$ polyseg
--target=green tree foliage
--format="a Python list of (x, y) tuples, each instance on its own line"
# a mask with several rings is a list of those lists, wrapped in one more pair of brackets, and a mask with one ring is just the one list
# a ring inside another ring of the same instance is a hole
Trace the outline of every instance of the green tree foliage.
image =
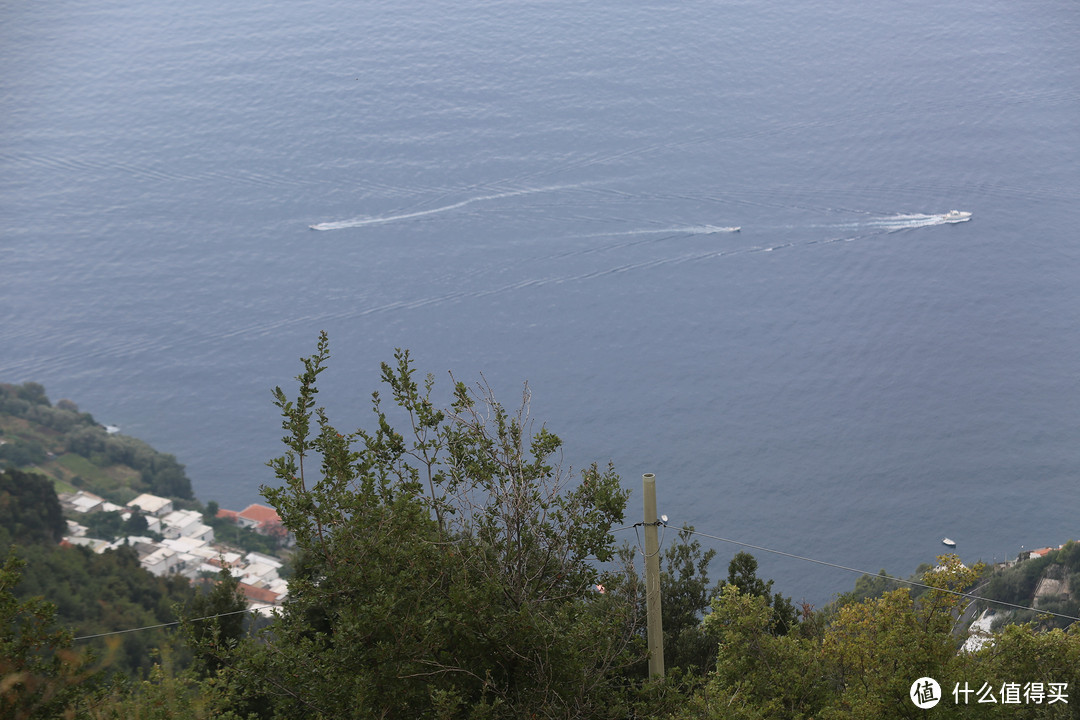
[(37, 383), (29, 382), (21, 385), (0, 384), (0, 414), (6, 414), (25, 419), (43, 426), (62, 434), (71, 431), (75, 426), (85, 424), (95, 424), (93, 419), (88, 413), (79, 413), (77, 406), (69, 400), (60, 400), (54, 408), (49, 401), (43, 386)]
[(772, 609), (773, 617), (771, 632), (782, 635), (791, 631), (798, 623), (798, 612), (790, 599), (778, 593), (772, 593), (773, 580), (766, 581), (758, 578), (756, 573), (758, 566), (757, 560), (750, 553), (738, 552), (729, 563), (727, 584), (735, 586), (741, 593), (764, 598), (767, 606)]
[(111, 541), (125, 537), (146, 535), (148, 528), (148, 522), (144, 516), (134, 512), (125, 520), (119, 511), (102, 511), (88, 514), (84, 517), (79, 518), (81, 522), (87, 529), (87, 536)]
[[(1025, 560), (1010, 567), (996, 569), (979, 595), (987, 599), (1028, 606), (1036, 603), (1035, 593), (1040, 581), (1045, 578), (1064, 581), (1064, 587), (1070, 592), (1054, 597), (1040, 597), (1037, 602), (1040, 610), (1075, 617), (1080, 616), (1080, 543), (1071, 540), (1061, 548), (1050, 552), (1041, 557)], [(1037, 619), (1041, 626), (1063, 628), (1074, 622), (1067, 618), (1045, 615)], [(1007, 621), (1019, 622), (1036, 619), (1035, 613), (1020, 611), (1000, 614), (1000, 623)], [(983, 603), (987, 607), (994, 608), (994, 603)]]
[(46, 461), (46, 451), (38, 443), (23, 439), (15, 439), (0, 444), (0, 467), (6, 466), (14, 468), (31, 466)]
[[(798, 616), (789, 600), (778, 594), (771, 594), (773, 580), (763, 581), (756, 576), (757, 562), (750, 554), (740, 553), (730, 562), (728, 582), (709, 583), (709, 567), (716, 554), (715, 549), (703, 550), (700, 542), (695, 539), (693, 526), (685, 525), (660, 555), (660, 586), (666, 674), (676, 683), (688, 688), (694, 687), (700, 678), (716, 667), (718, 638), (703, 619), (724, 586), (743, 587), (745, 592), (753, 591), (763, 597), (767, 606), (778, 605), (779, 611), (773, 610), (774, 618), (769, 624), (770, 632), (784, 634), (794, 626)], [(647, 677), (647, 663), (643, 663), (634, 671), (638, 677)], [(639, 598), (639, 613), (645, 615), (644, 596)], [(641, 580), (631, 568), (632, 583), (641, 584)], [(627, 558), (632, 557), (632, 551), (627, 549)]]
[[(0, 445), (0, 465), (21, 466), (39, 465), (46, 461), (48, 452), (70, 452), (90, 460), (98, 466), (127, 465), (140, 473), (139, 485), (131, 490), (185, 499), (193, 499), (191, 487), (183, 466), (171, 455), (157, 452), (142, 440), (122, 435), (111, 435), (87, 413), (80, 413), (73, 402), (61, 400), (55, 407), (50, 404), (43, 387), (35, 382), (21, 385), (0, 384), (0, 415), (8, 415), (30, 423), (32, 427), (22, 431), (17, 435), (10, 433), (5, 436), (6, 443)], [(91, 490), (104, 491), (90, 486)]]
[(720, 584), (710, 585), (708, 568), (716, 554), (715, 550), (702, 551), (700, 542), (693, 538), (694, 526), (683, 526), (676, 539), (662, 554), (660, 579), (662, 620), (664, 635), (665, 669), (678, 668), (703, 675), (715, 665), (717, 641), (706, 633), (702, 624), (703, 615), (709, 609), (712, 598), (719, 592)]
[(907, 588), (889, 590), (838, 606), (832, 621), (820, 635), (797, 633), (777, 636), (766, 596), (743, 593), (730, 583), (713, 602), (713, 612), (705, 620), (706, 629), (721, 639), (717, 669), (705, 685), (694, 693), (678, 716), (686, 718), (926, 718), (926, 713), (911, 702), (908, 695), (913, 680), (927, 675), (939, 681), (944, 696), (941, 704), (932, 711), (935, 717), (987, 717), (1074, 718), (1074, 706), (1038, 704), (1004, 707), (1000, 704), (955, 703), (951, 689), (966, 682), (975, 691), (985, 683), (999, 696), (1004, 684), (1067, 682), (1071, 688), (1080, 680), (1080, 630), (1039, 632), (1035, 625), (1009, 627), (978, 653), (960, 652), (956, 624), (970, 600), (961, 593), (972, 586), (983, 568), (966, 568), (954, 554), (939, 558), (939, 565), (923, 574), (920, 581), (926, 585), (916, 599)]
[(15, 389), (18, 398), (27, 402), (33, 405), (43, 405), (47, 407), (50, 405), (44, 386), (38, 383), (32, 382), (27, 382)]
[(40, 598), (18, 599), (12, 590), (20, 584), (20, 572), (26, 563), (11, 555), (0, 570), (0, 717), (22, 720), (239, 720), (238, 716), (221, 710), (225, 689), (210, 681), (200, 681), (192, 672), (176, 671), (170, 643), (163, 644), (159, 662), (153, 666), (147, 679), (131, 685), (106, 679), (106, 675), (116, 667), (109, 660), (118, 643), (113, 640), (103, 662), (97, 662), (89, 652), (72, 649), (72, 631), (56, 627), (56, 607)]
[[(56, 545), (66, 527), (56, 494), (50, 482), (38, 475), (9, 470), (0, 474), (0, 533), (22, 543), (17, 552), (25, 562), (18, 584), (9, 587), (15, 597), (28, 602), (36, 596), (50, 601), (57, 622), (74, 629), (78, 635), (88, 635), (176, 621), (173, 604), (187, 602), (192, 592), (187, 579), (177, 576), (156, 578), (140, 566), (136, 552), (126, 546), (97, 555), (84, 547), (64, 547)], [(119, 643), (107, 652), (103, 640), (94, 644), (100, 655), (109, 655), (112, 670), (129, 673), (151, 667), (150, 653), (161, 640), (161, 636), (147, 633), (131, 633), (122, 636)], [(123, 531), (124, 526), (117, 513), (99, 513), (93, 517), (113, 518)], [(126, 530), (139, 527), (139, 520), (131, 520)]]
[(898, 589), (904, 586), (902, 582), (894, 578), (883, 569), (876, 575), (864, 574), (857, 579), (853, 590), (839, 595), (833, 605), (832, 611), (841, 606), (861, 602), (865, 600), (881, 597), (885, 592)]
[[(695, 539), (693, 526), (684, 525), (675, 538), (662, 541), (663, 552), (659, 555), (660, 587), (665, 673), (670, 684), (691, 687), (716, 664), (716, 640), (705, 632), (702, 620), (721, 584), (710, 585), (708, 569), (716, 550), (703, 550), (699, 541)], [(634, 569), (634, 559), (643, 554), (640, 547), (627, 544), (620, 548), (620, 561), (625, 570), (625, 601), (636, 603), (638, 616), (644, 618), (646, 614), (644, 580)], [(630, 675), (638, 679), (649, 678), (648, 657), (643, 657)], [(646, 628), (639, 627), (641, 645), (646, 646)], [(675, 689), (670, 687), (663, 691), (669, 694)]]
[[(155, 577), (140, 566), (134, 550), (124, 547), (97, 555), (84, 547), (53, 547), (38, 545), (21, 548), (19, 553), (27, 562), (21, 581), (14, 589), (16, 596), (25, 599), (43, 596), (55, 606), (57, 621), (73, 629), (79, 637), (177, 621), (174, 605), (186, 603), (193, 593), (188, 581), (180, 576)], [(108, 648), (104, 639), (91, 641), (89, 646), (110, 660), (109, 670), (128, 674), (151, 668), (151, 652), (162, 643), (167, 631), (158, 630), (120, 634), (114, 647)]]
[(167, 645), (146, 678), (126, 687), (115, 687), (98, 701), (84, 716), (89, 720), (241, 720), (241, 716), (222, 709), (228, 689), (212, 680), (199, 677), (192, 668), (180, 669), (171, 650)]
[(208, 508), (218, 504), (211, 500), (203, 516), (203, 522), (213, 528), (216, 543), (233, 547), (245, 552), (258, 552), (270, 555), (277, 555), (283, 544), (283, 538), (276, 535), (265, 535), (258, 532), (253, 528), (240, 526), (233, 520), (216, 515), (216, 507), (212, 514)]
[(65, 447), (67, 451), (86, 458), (99, 458), (104, 462), (104, 452), (106, 444), (107, 433), (97, 426), (84, 426), (73, 431), (65, 437)]
[(611, 528), (622, 520), (627, 496), (612, 469), (587, 468), (576, 482), (556, 463), (561, 441), (545, 428), (534, 429), (527, 416), (527, 404), (511, 414), (487, 392), (455, 383), (452, 405), (443, 411), (431, 401), (432, 377), (419, 386), (408, 353), (398, 352), (395, 365), (383, 365), (383, 377), (399, 416), (408, 419), (405, 434), (394, 429), (377, 393), (374, 397), (375, 430), (341, 434), (315, 405), (316, 381), (329, 356), (325, 334), (315, 355), (304, 359), (298, 396), (290, 400), (279, 387), (274, 398), (282, 413), (287, 453), (271, 463), (283, 486), (263, 491), (296, 538), (302, 557), (291, 582), (289, 603), (259, 645), (249, 643), (223, 659), (237, 710), (257, 710), (263, 717), (619, 717), (623, 673), (636, 659), (634, 603), (624, 602), (623, 579), (599, 572), (591, 561), (609, 561), (616, 555)]
[(51, 482), (40, 475), (9, 469), (0, 473), (0, 543), (5, 544), (15, 543), (24, 544), (47, 543), (54, 544), (60, 541), (67, 528), (59, 502)]
[(953, 630), (971, 600), (961, 594), (973, 586), (982, 571), (981, 564), (968, 569), (955, 554), (940, 556), (939, 565), (923, 574), (922, 583), (927, 586), (916, 601), (907, 588), (885, 592), (882, 596), (840, 608), (838, 617), (828, 629), (823, 645), (824, 654), (831, 667), (839, 695), (836, 705), (844, 711), (840, 716), (871, 717), (919, 717), (922, 712), (909, 701), (908, 692), (914, 679), (926, 676), (935, 678), (944, 688), (961, 679), (958, 675), (957, 653), (960, 642)]
[[(975, 654), (957, 657), (959, 682), (968, 681), (970, 689), (977, 690), (984, 683), (993, 688), (1000, 701), (1000, 691), (1007, 683), (1022, 687), (1030, 683), (1038, 683), (1046, 690), (1050, 682), (1066, 684), (1068, 703), (1026, 703), (1020, 707), (1014, 707), (1008, 717), (1025, 718), (1056, 718), (1075, 720), (1080, 714), (1077, 708), (1077, 690), (1080, 686), (1080, 623), (1075, 623), (1066, 631), (1056, 628), (1047, 632), (1039, 631), (1037, 624), (1009, 625), (995, 635), (993, 641)], [(964, 715), (976, 716), (975, 710)]]
[(27, 720), (76, 717), (74, 707), (90, 697), (96, 674), (87, 656), (78, 654), (71, 650), (71, 633), (55, 627), (55, 607), (40, 598), (18, 599), (12, 591), (18, 583), (24, 562), (9, 554), (0, 572), (0, 717)]
[(775, 614), (767, 595), (741, 592), (735, 583), (727, 583), (713, 600), (712, 611), (704, 620), (705, 633), (718, 640), (718, 657), (715, 671), (704, 686), (693, 695), (680, 717), (733, 718), (748, 719), (812, 717), (815, 710), (824, 706), (829, 694), (826, 666), (819, 639), (808, 639), (797, 635), (777, 633)]
[(122, 435), (106, 435), (104, 441), (103, 454), (107, 464), (127, 465), (139, 471), (143, 485), (147, 491), (158, 495), (188, 499), (193, 498), (190, 482), (184, 472), (184, 466), (179, 463), (173, 455), (158, 452), (146, 443), (136, 438)]
[(225, 569), (221, 569), (217, 580), (210, 585), (209, 589), (195, 595), (189, 603), (184, 613), (183, 630), (190, 646), (194, 651), (202, 673), (206, 675), (213, 675), (223, 668), (222, 658), (226, 656), (237, 646), (244, 631), (247, 602), (239, 587), (239, 582)]
[[(973, 584), (982, 568), (965, 568), (956, 556), (943, 556), (938, 567), (924, 575), (923, 582), (929, 586), (916, 601), (906, 587), (840, 607), (834, 620), (821, 635), (776, 633), (776, 617), (767, 594), (743, 593), (735, 582), (726, 585), (705, 621), (707, 631), (721, 639), (716, 672), (693, 697), (681, 717), (736, 718), (885, 718), (924, 717), (907, 696), (913, 680), (925, 676), (936, 678), (944, 689), (956, 682), (977, 677), (977, 667), (969, 657), (958, 654), (959, 641), (953, 627), (969, 601), (961, 593)], [(940, 708), (939, 716), (960, 712), (960, 708)]]

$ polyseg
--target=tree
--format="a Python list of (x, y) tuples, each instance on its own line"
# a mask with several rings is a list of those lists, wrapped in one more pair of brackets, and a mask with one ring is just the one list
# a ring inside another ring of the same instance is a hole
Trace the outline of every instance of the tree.
[(751, 553), (738, 552), (729, 563), (729, 570), (727, 584), (735, 586), (741, 593), (763, 597), (773, 613), (772, 632), (781, 635), (787, 634), (795, 627), (798, 620), (798, 612), (790, 599), (778, 593), (772, 594), (773, 580), (764, 581), (756, 576), (758, 563)]
[(712, 598), (719, 592), (720, 584), (710, 586), (708, 568), (717, 551), (710, 549), (703, 552), (699, 541), (693, 538), (694, 526), (684, 526), (679, 532), (677, 538), (664, 552), (661, 558), (660, 586), (665, 659), (666, 668), (680, 668), (698, 673), (705, 673), (715, 665), (717, 641), (705, 633), (702, 624), (703, 615), (709, 609)]
[(247, 600), (239, 588), (239, 582), (228, 570), (223, 568), (209, 590), (195, 595), (189, 603), (182, 621), (184, 632), (201, 665), (202, 672), (206, 675), (215, 675), (224, 665), (224, 659), (238, 644), (243, 633)]
[(981, 564), (971, 568), (965, 566), (955, 554), (938, 557), (939, 565), (923, 574), (922, 583), (929, 587), (914, 600), (908, 588), (885, 592), (882, 596), (840, 608), (837, 618), (828, 629), (823, 644), (823, 651), (832, 668), (839, 696), (837, 703), (845, 717), (920, 717), (922, 712), (907, 699), (910, 686), (915, 679), (927, 676), (935, 678), (943, 688), (963, 679), (958, 673), (957, 651), (960, 643), (953, 631), (957, 620), (963, 614), (970, 600), (962, 593), (972, 586), (983, 569)]
[(716, 667), (706, 684), (689, 699), (686, 710), (679, 717), (692, 717), (753, 719), (813, 717), (816, 710), (824, 706), (829, 694), (826, 667), (819, 640), (777, 633), (775, 614), (767, 595), (744, 592), (734, 583), (726, 583), (712, 602), (712, 611), (703, 622), (705, 633), (717, 640), (719, 650)]
[(25, 563), (10, 553), (0, 571), (0, 717), (23, 720), (74, 717), (72, 706), (88, 696), (96, 671), (89, 669), (89, 658), (71, 651), (71, 632), (54, 628), (55, 607), (38, 597), (19, 601), (11, 591), (19, 582), (21, 570)]
[[(1070, 679), (1077, 671), (1069, 664), (1080, 647), (1057, 630), (1058, 636), (1009, 638), (999, 658), (986, 649), (973, 656), (958, 652), (960, 641), (953, 631), (969, 600), (963, 592), (974, 583), (982, 567), (966, 568), (955, 555), (940, 557), (938, 566), (923, 574), (922, 583), (927, 586), (916, 599), (906, 587), (840, 606), (831, 624), (820, 634), (794, 632), (783, 635), (775, 632), (776, 618), (768, 593), (744, 593), (734, 581), (725, 585), (704, 622), (706, 631), (720, 640), (716, 670), (677, 716), (685, 718), (818, 718), (823, 719), (924, 717), (924, 712), (912, 703), (908, 694), (914, 680), (926, 676), (935, 678), (947, 694), (957, 681), (1001, 677), (1006, 667), (1025, 677), (1039, 671), (1045, 677)], [(994, 714), (987, 704), (965, 708), (950, 702), (935, 709), (936, 716), (947, 717)], [(747, 587), (765, 591), (769, 584), (755, 582), (744, 557), (732, 575), (747, 581)], [(1054, 707), (1045, 717), (1064, 716)], [(1044, 649), (1027, 657), (1032, 647)], [(1040, 665), (1039, 657), (1053, 659)]]
[(42, 543), (54, 544), (60, 541), (67, 528), (58, 499), (51, 482), (41, 475), (10, 469), (0, 472), (0, 541), (28, 544)]
[[(625, 602), (618, 575), (601, 573), (592, 561), (610, 561), (616, 554), (610, 528), (622, 521), (627, 494), (612, 469), (588, 468), (577, 477), (557, 464), (560, 439), (528, 418), (528, 389), (517, 413), (508, 412), (483, 384), (473, 389), (455, 381), (450, 408), (438, 409), (432, 399), (433, 377), (418, 385), (408, 352), (397, 351), (395, 365), (383, 364), (382, 375), (398, 414), (407, 421), (405, 434), (394, 429), (378, 393), (373, 394), (374, 429), (342, 434), (315, 403), (318, 376), (327, 368), (328, 341), (322, 333), (316, 354), (304, 359), (295, 400), (277, 388), (273, 396), (282, 413), (286, 453), (270, 463), (282, 485), (263, 492), (295, 537), (300, 559), (290, 585), (289, 602), (264, 636), (265, 644), (248, 643), (227, 660), (237, 708), (266, 716), (397, 717), (617, 717), (623, 671), (637, 659), (635, 604)], [(597, 583), (613, 588), (607, 593), (596, 592)]]
[(32, 404), (38, 404), (46, 406), (50, 405), (44, 386), (35, 382), (27, 382), (20, 386), (17, 386), (16, 390), (18, 397)]
[(976, 687), (984, 682), (994, 688), (996, 696), (1009, 684), (1020, 694), (1033, 683), (1040, 686), (1044, 692), (1050, 690), (1049, 682), (1062, 686), (1068, 697), (1068, 703), (1031, 703), (1014, 717), (1075, 719), (1077, 715), (1076, 704), (1077, 689), (1080, 685), (1080, 623), (1075, 623), (1066, 631), (1056, 628), (1047, 632), (1040, 632), (1037, 624), (1009, 625), (994, 636), (993, 642), (971, 655), (962, 655), (958, 658), (960, 683), (967, 678), (979, 678)]
[(76, 403), (71, 400), (66, 398), (62, 398), (56, 402), (56, 408), (62, 410), (72, 413), (77, 414), (79, 413), (79, 409)]
[(91, 720), (251, 720), (224, 709), (226, 690), (211, 679), (200, 679), (192, 668), (178, 669), (171, 648), (167, 645), (161, 649), (159, 660), (150, 670), (147, 678), (127, 687), (119, 686), (111, 688), (85, 717)]
[[(136, 550), (124, 546), (98, 554), (85, 547), (72, 547), (37, 545), (21, 548), (19, 553), (26, 561), (19, 583), (13, 590), (16, 597), (28, 600), (37, 597), (44, 597), (54, 606), (56, 621), (73, 630), (76, 635), (91, 635), (176, 621), (173, 605), (187, 602), (192, 592), (188, 580), (180, 575), (157, 577), (141, 568)], [(166, 629), (154, 629), (85, 641), (87, 646), (108, 659), (110, 672), (135, 673), (152, 667), (151, 654), (167, 634)]]
[(0, 465), (7, 465), (14, 467), (30, 466), (43, 462), (46, 458), (46, 452), (38, 442), (19, 439), (0, 444)]

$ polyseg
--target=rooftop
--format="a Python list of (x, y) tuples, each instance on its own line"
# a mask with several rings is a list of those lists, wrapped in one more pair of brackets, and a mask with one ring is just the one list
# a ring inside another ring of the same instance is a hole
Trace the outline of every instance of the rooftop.
[(240, 590), (247, 598), (251, 603), (259, 603), (276, 604), (280, 599), (278, 594), (265, 588), (261, 588), (239, 581), (238, 586)]
[(172, 502), (169, 499), (145, 493), (127, 503), (127, 507), (137, 507), (147, 513), (154, 514)]
[(236, 515), (260, 524), (269, 523), (281, 523), (281, 519), (277, 512), (273, 508), (256, 504), (252, 504)]

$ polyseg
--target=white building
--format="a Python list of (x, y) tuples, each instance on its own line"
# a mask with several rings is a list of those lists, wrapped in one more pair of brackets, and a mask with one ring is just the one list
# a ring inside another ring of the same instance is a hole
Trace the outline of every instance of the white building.
[(200, 539), (182, 536), (177, 538), (167, 538), (159, 544), (163, 547), (167, 547), (181, 554), (191, 554), (203, 548), (207, 547), (207, 543)]
[(127, 503), (127, 507), (134, 507), (149, 515), (161, 517), (173, 511), (173, 506), (171, 500), (150, 494), (142, 494), (133, 500)]
[(173, 539), (181, 537), (195, 538), (207, 542), (212, 542), (214, 538), (213, 529), (202, 522), (202, 514), (194, 510), (176, 510), (162, 517), (160, 533), (167, 538)]
[(277, 558), (253, 551), (248, 553), (243, 557), (248, 564), (254, 564), (256, 563), (273, 567), (276, 570), (282, 568), (284, 563)]
[(166, 547), (159, 547), (159, 548), (140, 560), (140, 564), (147, 570), (157, 576), (164, 576), (172, 573), (178, 571), (182, 564), (182, 559), (176, 551)]
[(69, 536), (64, 538), (66, 542), (72, 545), (80, 545), (88, 547), (96, 554), (100, 554), (109, 548), (110, 543), (105, 540), (94, 538), (73, 536)]
[(78, 491), (67, 499), (67, 501), (75, 512), (82, 513), (87, 513), (101, 510), (104, 503), (104, 499), (93, 494), (82, 491)]

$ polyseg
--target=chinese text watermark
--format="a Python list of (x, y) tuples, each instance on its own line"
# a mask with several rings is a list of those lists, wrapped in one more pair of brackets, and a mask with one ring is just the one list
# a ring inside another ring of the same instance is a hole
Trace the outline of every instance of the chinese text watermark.
[[(951, 693), (956, 705), (981, 704), (1018, 704), (1051, 705), (1057, 703), (1068, 704), (1068, 682), (1003, 682), (999, 686), (984, 682), (976, 688), (968, 682), (956, 682)], [(922, 677), (912, 683), (909, 693), (911, 700), (915, 706), (921, 709), (928, 709), (937, 705), (944, 698), (940, 685), (934, 678)]]

